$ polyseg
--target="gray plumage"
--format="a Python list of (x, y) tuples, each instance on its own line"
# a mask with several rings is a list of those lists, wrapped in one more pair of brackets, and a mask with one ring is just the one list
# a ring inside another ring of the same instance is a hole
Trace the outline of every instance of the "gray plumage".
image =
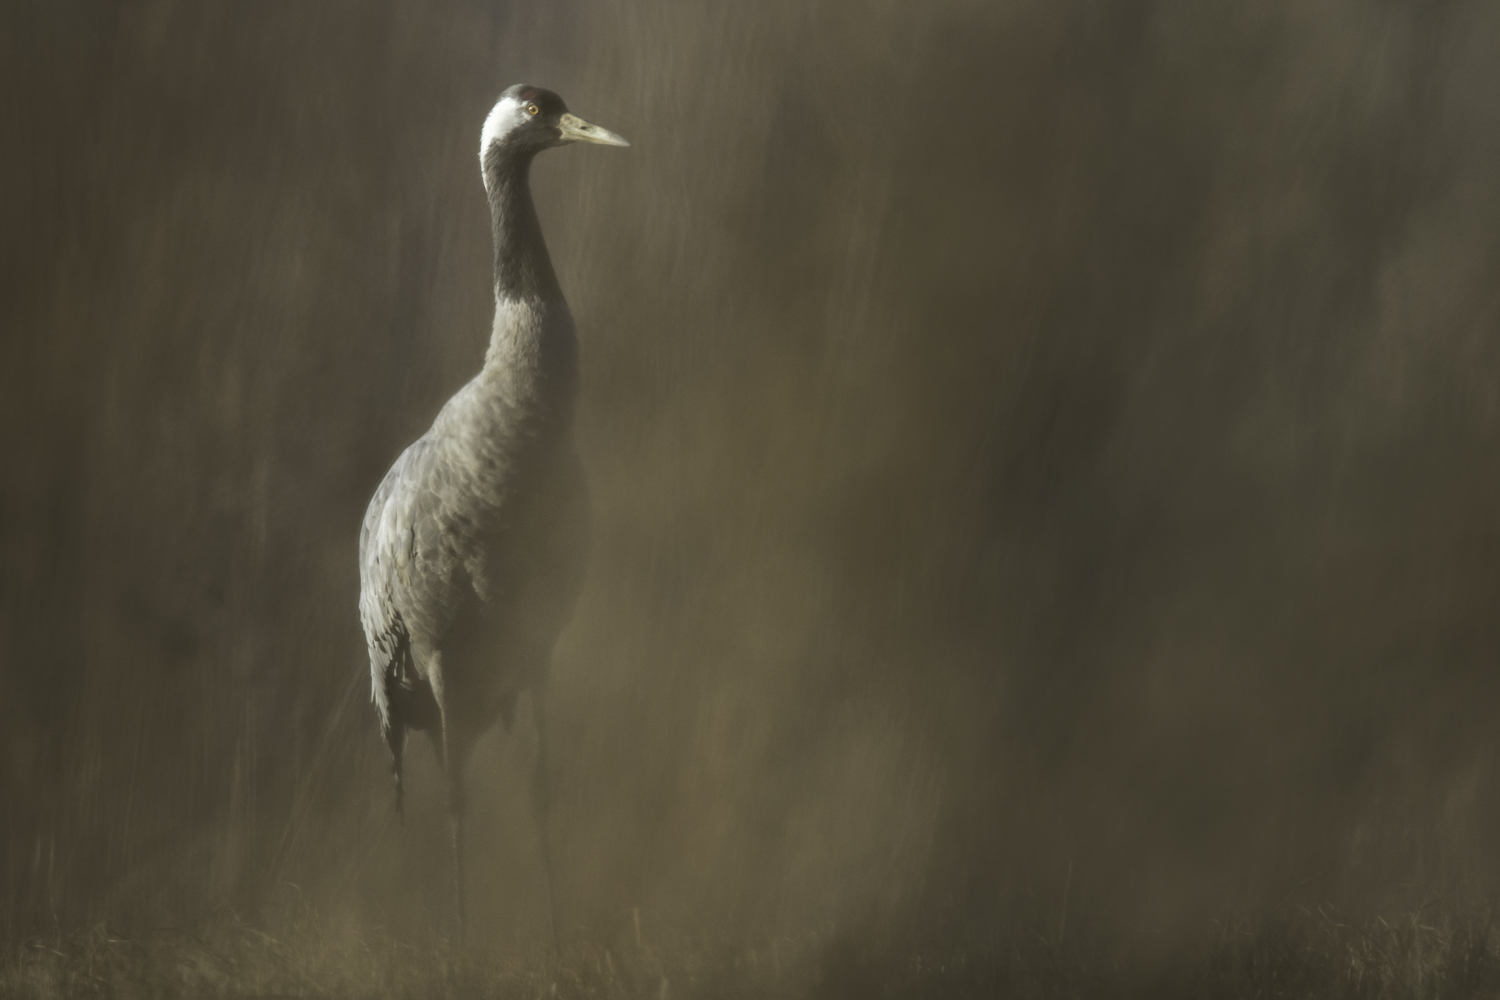
[(463, 770), (475, 742), (499, 717), (509, 728), (518, 696), (529, 692), (540, 742), (532, 792), (551, 900), (544, 695), (551, 650), (571, 614), (585, 570), (588, 524), (586, 487), (570, 434), (578, 382), (578, 351), (573, 322), (552, 268), (529, 191), (529, 167), (537, 151), (576, 140), (627, 146), (623, 139), (571, 115), (555, 93), (520, 84), (504, 92), (486, 121), (481, 140), (481, 165), (490, 206), (495, 250), (495, 318), (483, 367), (441, 410), (430, 429), (402, 453), (380, 484), (366, 512), (360, 539), (361, 617), (370, 655), (373, 700), (393, 762), (397, 812), (402, 809), (402, 759), (407, 729), (429, 731), (445, 776), (453, 845), (454, 920), (460, 938), (463, 926)]

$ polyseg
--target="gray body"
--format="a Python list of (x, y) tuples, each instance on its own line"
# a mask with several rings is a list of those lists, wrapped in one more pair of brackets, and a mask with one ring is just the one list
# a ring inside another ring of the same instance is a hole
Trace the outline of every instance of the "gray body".
[(518, 695), (529, 692), (540, 740), (533, 794), (550, 894), (544, 690), (552, 648), (569, 618), (582, 582), (587, 553), (588, 505), (584, 478), (571, 441), (578, 382), (578, 350), (573, 321), (552, 269), (529, 191), (529, 168), (536, 151), (572, 140), (624, 145), (618, 137), (569, 115), (559, 98), (541, 89), (517, 86), (504, 93), (483, 129), (481, 160), (495, 240), (495, 318), (483, 368), (445, 404), (429, 430), (401, 454), (376, 491), (365, 514), (360, 542), (361, 618), (369, 649), (373, 699), (392, 758), (398, 813), (402, 807), (402, 760), (407, 729), (429, 731), (447, 780), (446, 794), (454, 841), (453, 887), (458, 935), (463, 927), (463, 770), (475, 742), (499, 718), (509, 727)]
[(551, 649), (567, 621), (581, 583), (587, 548), (587, 503), (583, 476), (571, 444), (571, 418), (577, 382), (576, 341), (566, 304), (559, 298), (498, 302), (495, 328), (484, 368), (444, 406), (431, 428), (399, 457), (372, 498), (361, 533), (361, 615), (371, 654), (372, 694), (384, 735), (398, 756), (404, 728), (441, 729), (445, 755), (461, 754), (498, 717), (508, 720), (517, 695), (544, 684)]

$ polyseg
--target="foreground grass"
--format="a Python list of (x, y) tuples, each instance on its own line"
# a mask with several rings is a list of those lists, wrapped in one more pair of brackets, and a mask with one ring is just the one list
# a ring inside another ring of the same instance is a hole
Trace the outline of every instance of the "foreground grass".
[(343, 930), (304, 914), (270, 932), (230, 917), (208, 921), (191, 931), (162, 931), (130, 939), (98, 926), (69, 936), (11, 942), (0, 959), (0, 997), (87, 997), (532, 998), (741, 998), (764, 997), (894, 998), (1031, 997), (1419, 998), (1500, 997), (1500, 937), (1488, 910), (1459, 913), (1435, 904), (1394, 921), (1376, 917), (1349, 923), (1326, 910), (1298, 910), (1253, 924), (1219, 926), (1204, 942), (1151, 953), (1084, 933), (1065, 943), (1015, 928), (941, 945), (874, 943), (867, 938), (813, 934), (743, 945), (640, 941), (566, 949), (560, 959), (538, 952), (467, 950), (460, 957), (441, 943), (408, 945), (380, 931)]

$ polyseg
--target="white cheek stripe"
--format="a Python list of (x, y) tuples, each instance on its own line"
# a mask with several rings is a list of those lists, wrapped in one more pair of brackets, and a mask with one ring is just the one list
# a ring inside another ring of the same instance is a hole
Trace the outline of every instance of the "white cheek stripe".
[(482, 130), (479, 154), (482, 170), (485, 154), (491, 143), (501, 134), (506, 120), (511, 117), (518, 105), (515, 99), (507, 97), (497, 102), (487, 117)]

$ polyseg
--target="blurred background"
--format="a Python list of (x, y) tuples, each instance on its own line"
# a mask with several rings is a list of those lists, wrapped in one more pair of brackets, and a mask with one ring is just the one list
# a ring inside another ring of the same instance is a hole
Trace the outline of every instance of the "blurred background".
[[(555, 659), (552, 738), (560, 914), (570, 935), (609, 937), (633, 917), (735, 938), (799, 929), (959, 936), (1018, 916), (1187, 936), (1213, 914), (1261, 912), (1290, 900), (1372, 908), (1500, 887), (1500, 13), (1483, 1), (1198, 3), (1068, 0), (736, 4), (322, 0), (305, 4), (61, 1), (0, 11), (0, 933), (79, 925), (166, 926), (226, 907), (250, 915), (295, 891), (356, 926), (420, 927), (441, 918), (446, 842), (434, 762), (424, 737), (413, 741), (407, 825), (395, 826), (357, 614), (356, 538), (366, 502), (391, 461), (481, 363), (491, 312), (489, 229), (476, 151), (484, 113), (511, 82), (542, 84), (634, 146), (549, 152), (533, 171), (539, 211), (580, 331), (585, 369), (578, 442), (594, 491), (595, 547), (586, 592)], [(526, 787), (536, 735), (527, 722), (488, 738), (470, 771), (474, 921), (490, 940), (533, 940), (546, 914)]]

